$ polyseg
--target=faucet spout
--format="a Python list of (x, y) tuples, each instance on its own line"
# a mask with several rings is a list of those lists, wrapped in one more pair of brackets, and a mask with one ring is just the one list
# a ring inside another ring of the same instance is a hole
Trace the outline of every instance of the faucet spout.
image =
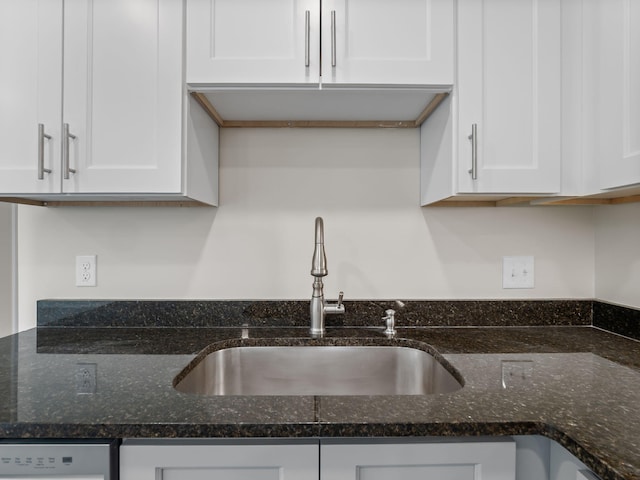
[(323, 220), (320, 216), (315, 219), (315, 246), (312, 261), (311, 275), (317, 278), (325, 276), (328, 274), (327, 265), (327, 261), (324, 246), (324, 229)]
[(312, 261), (311, 275), (314, 277), (313, 290), (310, 306), (310, 318), (311, 322), (310, 331), (311, 335), (315, 337), (320, 337), (324, 335), (325, 331), (325, 324), (324, 319), (326, 314), (343, 314), (345, 310), (342, 302), (343, 294), (341, 291), (337, 304), (328, 304), (325, 300), (323, 290), (323, 283), (322, 278), (328, 274), (326, 256), (324, 248), (324, 226), (322, 217), (317, 217), (315, 221), (315, 246)]

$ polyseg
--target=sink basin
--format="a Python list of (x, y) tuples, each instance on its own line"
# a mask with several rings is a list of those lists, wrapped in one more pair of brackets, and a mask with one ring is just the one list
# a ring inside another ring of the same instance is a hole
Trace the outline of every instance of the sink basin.
[(424, 395), (452, 392), (461, 388), (461, 383), (435, 357), (424, 351), (412, 348), (393, 346), (257, 346), (245, 347), (241, 346), (215, 351), (205, 356), (194, 366), (187, 367), (176, 379), (175, 388), (180, 392), (207, 395)]

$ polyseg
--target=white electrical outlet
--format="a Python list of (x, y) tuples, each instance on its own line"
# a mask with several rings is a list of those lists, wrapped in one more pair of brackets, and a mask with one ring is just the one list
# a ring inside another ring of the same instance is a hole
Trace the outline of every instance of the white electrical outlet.
[(534, 256), (507, 256), (503, 258), (503, 289), (527, 289), (534, 288)]
[(97, 283), (97, 255), (88, 255), (86, 256), (76, 256), (76, 286), (81, 287), (95, 287)]

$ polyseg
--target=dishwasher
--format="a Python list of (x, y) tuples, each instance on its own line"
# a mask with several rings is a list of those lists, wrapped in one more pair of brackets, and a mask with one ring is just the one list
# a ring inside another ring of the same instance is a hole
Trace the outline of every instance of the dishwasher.
[(0, 480), (118, 480), (118, 444), (114, 441), (91, 442), (47, 441), (42, 442), (2, 440), (0, 444)]

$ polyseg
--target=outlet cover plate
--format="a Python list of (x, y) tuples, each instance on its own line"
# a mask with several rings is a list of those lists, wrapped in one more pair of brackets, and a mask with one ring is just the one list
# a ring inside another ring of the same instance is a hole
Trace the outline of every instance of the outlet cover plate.
[(76, 274), (76, 287), (95, 287), (97, 283), (97, 255), (85, 255), (83, 256), (76, 256), (76, 266), (75, 270)]
[(534, 256), (505, 256), (503, 259), (503, 289), (531, 289), (535, 287), (534, 270)]

